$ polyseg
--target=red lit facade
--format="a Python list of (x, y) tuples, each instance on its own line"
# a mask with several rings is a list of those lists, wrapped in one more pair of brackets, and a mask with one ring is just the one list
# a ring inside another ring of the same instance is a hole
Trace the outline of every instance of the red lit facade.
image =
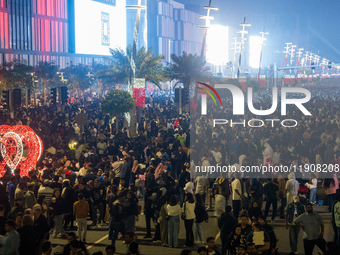
[(89, 64), (102, 61), (102, 56), (76, 55), (69, 50), (69, 16), (68, 18), (70, 0), (0, 0), (0, 64), (11, 61), (15, 59), (20, 60), (26, 60), (29, 65), (35, 65), (42, 61), (54, 61), (63, 68), (71, 64), (79, 64), (77, 63)]

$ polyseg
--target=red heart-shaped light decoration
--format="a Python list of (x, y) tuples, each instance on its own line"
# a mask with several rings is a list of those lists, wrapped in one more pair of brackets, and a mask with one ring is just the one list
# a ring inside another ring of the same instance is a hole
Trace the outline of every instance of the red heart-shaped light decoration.
[[(0, 148), (2, 157), (2, 161), (0, 163), (0, 176), (2, 177), (6, 172), (5, 165), (9, 166), (13, 172), (16, 167), (19, 166), (21, 176), (28, 176), (29, 171), (30, 171), (34, 168), (42, 153), (43, 149), (43, 144), (40, 138), (34, 132), (31, 128), (27, 126), (19, 125), (11, 127), (6, 125), (0, 125)], [(27, 156), (24, 160), (22, 157), (23, 148), (24, 144), (28, 150)]]

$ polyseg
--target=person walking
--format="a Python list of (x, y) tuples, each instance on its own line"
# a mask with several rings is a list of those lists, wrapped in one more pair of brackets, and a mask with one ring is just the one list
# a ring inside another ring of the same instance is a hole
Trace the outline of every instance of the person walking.
[(178, 238), (180, 222), (180, 218), (179, 216), (181, 212), (181, 208), (179, 204), (178, 203), (176, 195), (172, 195), (166, 209), (167, 209), (167, 213), (169, 217), (168, 224), (168, 245), (172, 248), (178, 248)]
[(262, 208), (263, 200), (263, 186), (260, 180), (259, 176), (256, 176), (258, 177), (252, 179), (250, 189), (249, 187), (249, 192), (251, 195), (251, 203), (252, 205), (255, 201), (257, 202), (259, 207)]
[[(287, 204), (286, 193), (285, 186), (286, 188), (286, 181), (281, 174), (280, 176), (277, 180), (279, 189), (278, 192), (278, 196), (281, 203), (279, 208), (278, 209), (278, 210), (280, 214), (280, 219), (284, 219), (285, 217), (285, 208)], [(283, 165), (280, 162), (279, 166)]]
[(16, 226), (14, 221), (12, 220), (8, 220), (5, 224), (6, 234), (4, 238), (2, 239), (1, 244), (0, 252), (1, 254), (10, 255), (19, 255), (20, 240), (20, 236), (18, 232), (16, 230)]
[(187, 193), (185, 197), (184, 204), (182, 208), (182, 213), (185, 215), (184, 224), (185, 222), (186, 238), (185, 246), (188, 247), (192, 247), (194, 244), (193, 224), (194, 223), (195, 215), (195, 202), (192, 193)]
[(291, 252), (297, 254), (297, 252), (298, 238), (300, 229), (299, 227), (295, 225), (293, 221), (302, 214), (305, 213), (305, 209), (303, 205), (299, 200), (299, 196), (294, 196), (293, 201), (293, 203), (288, 204), (286, 211), (285, 220), (285, 226), (289, 231), (289, 236), (290, 246)]
[(78, 227), (78, 237), (80, 241), (86, 242), (87, 226), (87, 217), (90, 210), (88, 202), (86, 201), (83, 193), (79, 193), (78, 196), (78, 201), (73, 204), (73, 212), (75, 213)]
[(167, 197), (164, 195), (162, 195), (159, 200), (158, 205), (159, 208), (160, 206), (158, 222), (160, 226), (161, 244), (163, 246), (167, 246), (168, 238), (168, 228), (167, 209), (166, 211), (167, 205)]
[(41, 255), (42, 253), (42, 245), (44, 241), (48, 239), (48, 237), (50, 229), (47, 218), (42, 214), (42, 208), (40, 204), (38, 204), (33, 207), (33, 212), (34, 218), (33, 227), (34, 231), (38, 234), (38, 243), (36, 246), (36, 255)]
[(64, 209), (65, 211), (64, 204), (64, 200), (61, 196), (61, 192), (60, 192), (59, 188), (55, 188), (54, 193), (52, 197), (49, 205), (53, 215), (54, 228), (52, 238), (58, 237), (62, 237), (65, 233), (64, 229), (62, 224), (64, 219)]
[[(322, 251), (325, 255), (326, 251), (325, 246), (326, 242), (323, 238), (324, 232), (324, 221), (318, 213), (313, 212), (313, 205), (310, 203), (306, 203), (306, 212), (295, 219), (294, 222), (304, 233), (303, 237), (304, 245), (305, 255), (313, 255), (314, 246), (317, 245)], [(320, 231), (321, 228), (321, 233)]]
[(232, 209), (231, 206), (226, 206), (225, 211), (219, 218), (218, 221), (218, 226), (220, 230), (220, 234), (222, 243), (222, 255), (226, 255), (227, 249), (228, 239), (230, 235), (235, 227), (237, 223), (237, 221), (231, 214)]
[(297, 180), (296, 181), (294, 172), (291, 172), (288, 176), (288, 181), (286, 183), (286, 190), (287, 204), (289, 204), (293, 202), (293, 197), (297, 195), (298, 194), (299, 184)]
[(239, 178), (239, 173), (235, 173), (235, 178), (231, 185), (232, 191), (232, 203), (234, 216), (237, 220), (239, 215), (239, 214), (241, 207), (241, 198), (243, 198), (242, 189), (242, 184), (240, 179)]
[(271, 204), (273, 208), (272, 215), (272, 223), (275, 219), (277, 207), (277, 199), (278, 201), (277, 193), (279, 189), (278, 185), (274, 183), (274, 178), (270, 179), (268, 183), (264, 185), (264, 192), (266, 196), (266, 197), (265, 216), (267, 219), (269, 211)]
[(203, 237), (202, 223), (206, 220), (206, 216), (208, 216), (208, 215), (205, 209), (205, 205), (201, 195), (198, 193), (196, 193), (195, 198), (196, 199), (195, 204), (195, 221), (194, 219), (195, 227), (195, 241), (198, 243), (203, 244), (205, 243)]
[(126, 220), (126, 232), (130, 231), (134, 231), (135, 225), (135, 221), (138, 216), (138, 200), (135, 196), (135, 194), (131, 191), (130, 190), (127, 194), (126, 198), (124, 212), (125, 210)]
[[(125, 201), (126, 197), (124, 193), (120, 193), (117, 200), (113, 203), (112, 212), (112, 216), (111, 214), (112, 219), (110, 219), (111, 225), (112, 225), (110, 229), (112, 229), (113, 233), (111, 234), (112, 238), (112, 245), (115, 245), (115, 241), (117, 240), (119, 232), (124, 236), (125, 236), (125, 228), (126, 222), (124, 213), (123, 204)], [(109, 235), (110, 237), (110, 232)]]

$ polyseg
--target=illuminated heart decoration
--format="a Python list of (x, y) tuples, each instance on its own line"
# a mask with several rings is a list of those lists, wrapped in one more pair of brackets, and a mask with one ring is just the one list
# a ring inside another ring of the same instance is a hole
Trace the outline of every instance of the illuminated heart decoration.
[[(6, 173), (6, 165), (11, 169), (12, 173), (18, 166), (20, 169), (20, 176), (28, 176), (29, 171), (33, 169), (41, 156), (43, 149), (43, 144), (40, 138), (36, 135), (32, 129), (27, 126), (20, 125), (11, 127), (6, 125), (0, 125), (0, 147), (2, 159), (0, 163), (0, 178)], [(23, 158), (24, 145), (28, 150), (27, 156), (24, 160)]]

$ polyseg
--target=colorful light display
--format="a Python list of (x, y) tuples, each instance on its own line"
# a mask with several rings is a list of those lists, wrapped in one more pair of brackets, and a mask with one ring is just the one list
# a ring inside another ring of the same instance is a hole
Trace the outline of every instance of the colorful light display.
[[(0, 176), (2, 177), (6, 172), (6, 165), (11, 169), (12, 173), (16, 168), (20, 168), (20, 176), (28, 176), (29, 171), (33, 169), (41, 156), (43, 151), (43, 144), (41, 140), (30, 127), (22, 125), (13, 126), (1, 125), (0, 128), (0, 147), (2, 159), (0, 163)], [(26, 158), (23, 158), (24, 145), (28, 150)]]

